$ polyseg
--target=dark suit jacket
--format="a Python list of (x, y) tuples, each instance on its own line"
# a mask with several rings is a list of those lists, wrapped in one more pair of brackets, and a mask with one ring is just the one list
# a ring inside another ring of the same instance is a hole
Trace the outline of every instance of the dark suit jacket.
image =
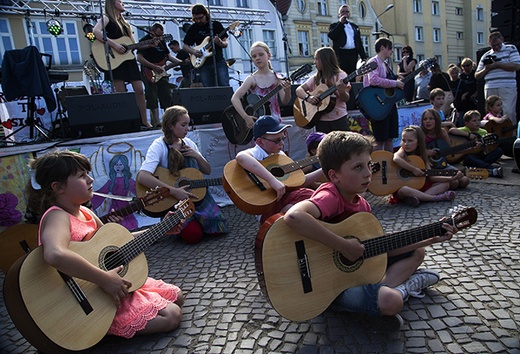
[[(344, 26), (339, 22), (333, 23), (329, 26), (329, 31), (328, 36), (333, 42), (333, 48), (338, 56), (339, 49), (345, 45), (346, 41), (346, 35), (344, 30)], [(361, 36), (359, 28), (356, 24), (350, 22), (351, 25), (354, 31), (354, 36), (355, 48), (357, 51), (357, 53), (362, 60), (366, 60), (367, 56), (364, 50), (361, 40)]]

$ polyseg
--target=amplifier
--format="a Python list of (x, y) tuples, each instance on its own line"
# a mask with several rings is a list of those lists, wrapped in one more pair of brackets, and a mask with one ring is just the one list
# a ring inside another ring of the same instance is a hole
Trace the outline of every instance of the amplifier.
[(65, 96), (66, 104), (67, 104), (69, 124), (72, 138), (78, 138), (93, 137), (126, 133), (136, 132), (140, 131), (141, 120), (135, 97), (135, 93), (131, 92), (119, 93), (89, 95)]
[(231, 86), (226, 86), (222, 87), (212, 87), (190, 88), (180, 88), (173, 91), (173, 105), (183, 105), (188, 111), (193, 124), (196, 125), (218, 123), (222, 123), (222, 113), (231, 103), (231, 98), (233, 94), (233, 90)]

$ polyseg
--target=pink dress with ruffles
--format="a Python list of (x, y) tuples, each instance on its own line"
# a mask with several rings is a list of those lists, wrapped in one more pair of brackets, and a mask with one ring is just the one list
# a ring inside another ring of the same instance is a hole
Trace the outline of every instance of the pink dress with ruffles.
[[(144, 329), (147, 323), (156, 317), (159, 311), (166, 307), (169, 302), (175, 302), (181, 289), (174, 285), (148, 277), (144, 285), (121, 300), (121, 304), (117, 311), (114, 319), (107, 334), (129, 338), (133, 337), (137, 331)], [(83, 221), (70, 214), (70, 227), (71, 241), (81, 242), (85, 236), (96, 229), (96, 222), (88, 208), (82, 206), (80, 210), (88, 221)], [(46, 211), (42, 218), (51, 210), (63, 210), (55, 205)], [(41, 245), (40, 233), (37, 240)]]

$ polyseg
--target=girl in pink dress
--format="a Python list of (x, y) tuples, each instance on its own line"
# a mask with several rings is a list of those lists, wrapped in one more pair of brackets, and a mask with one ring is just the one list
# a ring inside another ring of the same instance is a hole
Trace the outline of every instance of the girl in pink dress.
[[(103, 270), (92, 264), (79, 254), (69, 249), (69, 241), (83, 241), (86, 236), (103, 225), (96, 215), (82, 204), (90, 200), (93, 196), (92, 179), (88, 174), (91, 170), (91, 163), (84, 155), (65, 150), (50, 152), (31, 162), (31, 168), (35, 173), (32, 185), (42, 196), (42, 210), (48, 209), (41, 218), (39, 230), (39, 242), (43, 247), (44, 260), (50, 265), (71, 276), (83, 279), (96, 284), (113, 297), (117, 310), (108, 334), (129, 338), (137, 334), (155, 333), (172, 331), (179, 326), (182, 316), (183, 293), (177, 286), (158, 280), (148, 278), (143, 286), (134, 292), (127, 292), (131, 284), (117, 273), (123, 269), (122, 265), (108, 271)], [(181, 223), (167, 233), (180, 233)]]

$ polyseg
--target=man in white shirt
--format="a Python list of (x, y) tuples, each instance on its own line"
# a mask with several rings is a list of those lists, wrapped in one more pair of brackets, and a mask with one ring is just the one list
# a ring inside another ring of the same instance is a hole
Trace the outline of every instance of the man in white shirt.
[(342, 5), (338, 10), (339, 21), (331, 24), (329, 27), (328, 37), (333, 41), (333, 48), (338, 58), (340, 68), (348, 74), (355, 72), (357, 63), (359, 56), (362, 60), (366, 60), (367, 58), (361, 39), (359, 27), (355, 24), (349, 21), (351, 12), (349, 5)]
[(516, 114), (517, 91), (516, 76), (516, 71), (520, 70), (520, 56), (516, 46), (509, 44), (504, 44), (504, 39), (500, 32), (491, 32), (488, 38), (489, 45), (491, 46), (491, 50), (487, 51), (480, 60), (475, 75), (476, 80), (484, 79), (485, 83), (484, 89), (486, 98), (492, 95), (497, 95), (502, 98), (503, 108), (503, 115), (509, 117), (513, 124), (517, 123)]

